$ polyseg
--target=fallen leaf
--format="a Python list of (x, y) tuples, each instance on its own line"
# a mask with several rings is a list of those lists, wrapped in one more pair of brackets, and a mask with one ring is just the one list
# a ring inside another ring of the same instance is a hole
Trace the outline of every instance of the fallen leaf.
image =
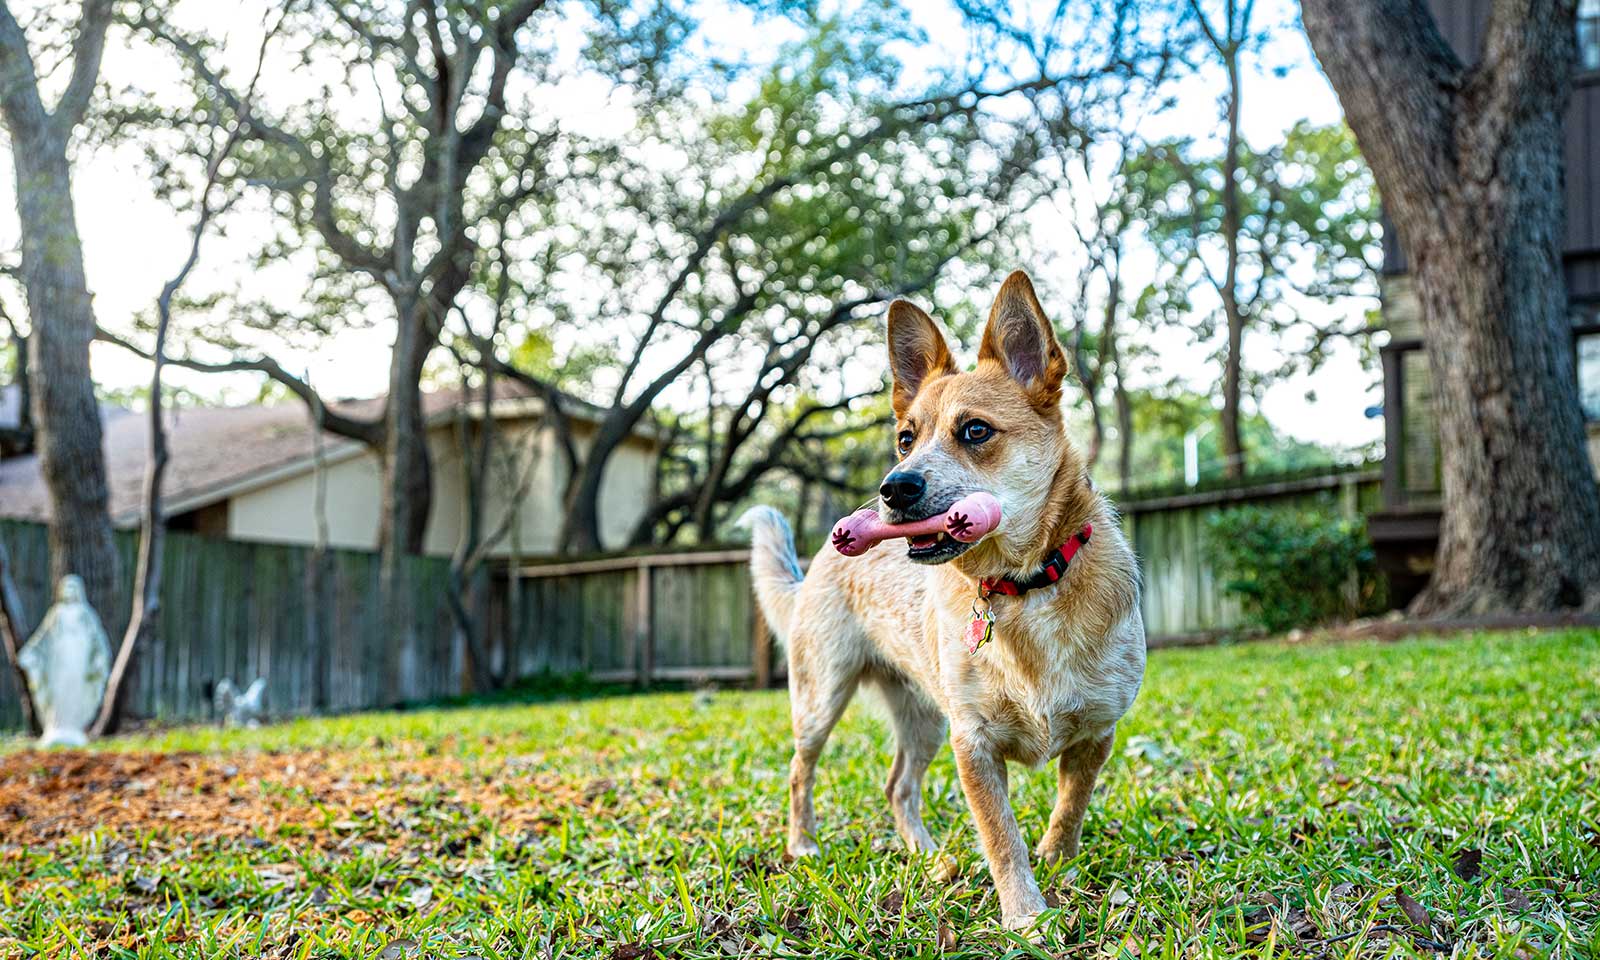
[(1116, 887), (1110, 893), (1107, 898), (1110, 904), (1114, 906), (1122, 906), (1131, 902), (1133, 898), (1129, 893), (1120, 887)]
[(792, 935), (799, 936), (805, 931), (808, 909), (802, 906), (796, 906), (788, 909), (782, 919), (782, 926)]
[(1394, 899), (1411, 923), (1425, 931), (1431, 931), (1431, 917), (1426, 908), (1406, 894), (1403, 888), (1397, 887), (1394, 894)]
[(940, 953), (951, 953), (957, 948), (959, 942), (953, 928), (942, 919), (938, 925), (936, 937), (936, 943)]
[(431, 901), (434, 888), (430, 885), (415, 887), (408, 896), (407, 900), (413, 908), (420, 911), (426, 907)]
[(899, 915), (903, 913), (905, 902), (905, 895), (898, 891), (892, 891), (880, 900), (879, 907), (882, 912), (889, 915)]
[(1526, 893), (1515, 887), (1504, 887), (1504, 904), (1520, 912), (1532, 910), (1532, 903)]
[(640, 943), (628, 943), (619, 945), (613, 949), (610, 955), (611, 960), (644, 960), (655, 955), (655, 950), (650, 944)]
[(1464, 881), (1471, 881), (1480, 875), (1483, 855), (1481, 849), (1469, 848), (1460, 851), (1456, 856), (1453, 867), (1454, 873)]

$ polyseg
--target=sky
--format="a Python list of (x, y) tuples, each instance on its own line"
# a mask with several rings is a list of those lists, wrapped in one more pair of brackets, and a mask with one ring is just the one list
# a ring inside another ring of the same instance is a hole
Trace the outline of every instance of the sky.
[[(73, 187), (87, 271), (99, 322), (112, 331), (129, 332), (137, 316), (149, 314), (159, 289), (187, 255), (191, 220), (154, 194), (147, 160), (136, 145), (79, 149)], [(1315, 64), (1298, 25), (1294, 0), (1259, 0), (1257, 23), (1273, 26), (1256, 68), (1245, 76), (1244, 134), (1256, 146), (1270, 144), (1298, 120), (1332, 123), (1340, 117), (1339, 104)], [(1381, 436), (1381, 422), (1363, 414), (1377, 399), (1373, 376), (1361, 369), (1355, 347), (1346, 345), (1314, 376), (1295, 376), (1265, 392), (1261, 409), (1280, 431), (1302, 440), (1343, 448), (1366, 444)], [(307, 285), (304, 258), (257, 269), (249, 254), (273, 231), (269, 211), (246, 204), (229, 214), (227, 235), (208, 237), (188, 291), (239, 290), (290, 306)], [(331, 396), (373, 396), (385, 388), (392, 324), (376, 310), (370, 324), (314, 345), (261, 341), (290, 371), (304, 371)], [(157, 97), (176, 94), (179, 74), (164, 54), (113, 30), (105, 57), (103, 79), (118, 90), (132, 85)], [(223, 4), (205, 0), (187, 0), (179, 12), (215, 35), (225, 35), (239, 70), (253, 63), (262, 21), (260, 0)], [(1216, 380), (1208, 347), (1191, 344), (1183, 333), (1171, 329), (1125, 331), (1154, 352), (1149, 380), (1175, 377), (1205, 390)], [(610, 100), (603, 85), (576, 81), (548, 100), (563, 124), (596, 132), (629, 124), (630, 114)], [(1149, 133), (1207, 138), (1217, 134), (1220, 75), (1214, 81), (1184, 84), (1177, 107), (1152, 122)], [(1030, 219), (1031, 246), (1045, 263), (1072, 259), (1076, 239), (1069, 221), (1070, 199), (1036, 208)], [(938, 4), (911, 5), (931, 40), (925, 47), (900, 53), (909, 69), (930, 69), (956, 52), (941, 48), (938, 38), (955, 34), (953, 14)], [(786, 36), (782, 29), (753, 29), (748, 13), (711, 8), (713, 33), (749, 46), (740, 52), (761, 60)], [(96, 380), (108, 390), (134, 388), (148, 381), (148, 365), (114, 346), (96, 343), (92, 358)], [(255, 396), (260, 379), (247, 375), (223, 377), (172, 370), (169, 380), (203, 397), (225, 402), (247, 402)], [(17, 230), (9, 150), (0, 150), (0, 250), (15, 248)], [(314, 96), (311, 80), (276, 70), (270, 96)], [(15, 290), (0, 290), (13, 313), (23, 313)], [(1246, 342), (1247, 359), (1266, 345)], [(1047, 302), (1047, 309), (1064, 314), (1066, 305)], [(1359, 312), (1371, 304), (1349, 304), (1346, 309)]]

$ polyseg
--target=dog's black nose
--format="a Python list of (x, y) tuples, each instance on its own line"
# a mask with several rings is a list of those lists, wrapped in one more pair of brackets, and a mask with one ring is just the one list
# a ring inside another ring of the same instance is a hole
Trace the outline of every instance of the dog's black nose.
[(880, 495), (884, 503), (892, 509), (901, 510), (907, 509), (919, 501), (925, 492), (926, 484), (924, 478), (919, 474), (907, 472), (894, 472), (887, 476), (880, 487)]

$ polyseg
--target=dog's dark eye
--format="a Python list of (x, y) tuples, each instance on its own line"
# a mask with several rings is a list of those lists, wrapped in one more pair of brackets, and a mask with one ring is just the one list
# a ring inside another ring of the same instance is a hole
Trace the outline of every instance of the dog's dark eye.
[(979, 444), (990, 438), (995, 433), (991, 426), (980, 420), (973, 420), (965, 423), (959, 429), (958, 434), (961, 441), (968, 444)]
[(906, 456), (911, 450), (915, 441), (915, 436), (911, 431), (907, 430), (899, 433), (897, 437), (897, 449), (900, 456)]

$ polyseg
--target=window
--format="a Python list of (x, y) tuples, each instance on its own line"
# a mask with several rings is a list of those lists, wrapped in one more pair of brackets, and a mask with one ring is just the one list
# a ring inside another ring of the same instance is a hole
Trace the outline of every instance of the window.
[(1579, 0), (1577, 15), (1578, 19), (1578, 41), (1580, 69), (1587, 71), (1600, 71), (1600, 0)]
[(1582, 335), (1576, 339), (1576, 347), (1580, 401), (1586, 420), (1600, 421), (1600, 333)]

